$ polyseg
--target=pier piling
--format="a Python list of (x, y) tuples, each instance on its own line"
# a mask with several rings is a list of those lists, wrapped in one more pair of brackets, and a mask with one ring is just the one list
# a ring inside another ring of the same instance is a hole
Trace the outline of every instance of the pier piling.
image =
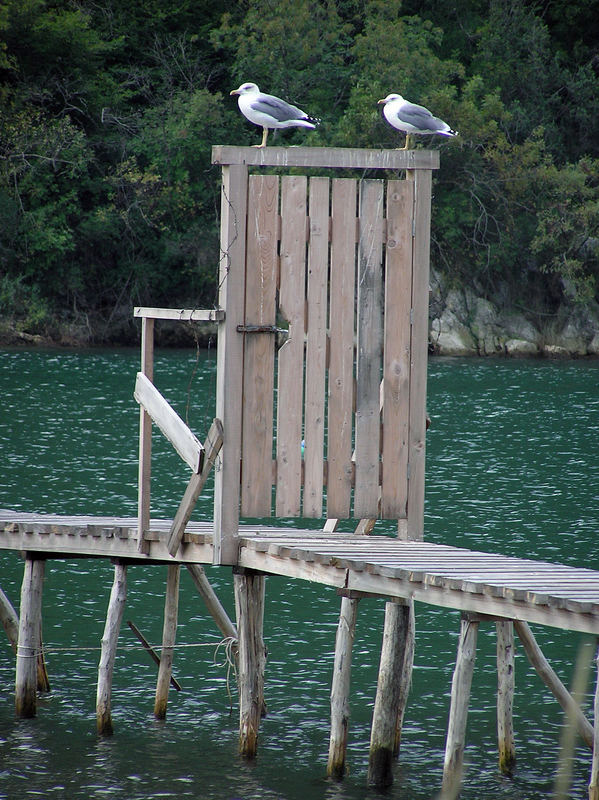
[(497, 638), (497, 663), (498, 681), (497, 704), (497, 722), (499, 765), (500, 772), (505, 775), (512, 775), (516, 760), (513, 721), (513, 702), (515, 683), (514, 656), (514, 639), (513, 624), (511, 620), (498, 620), (496, 624)]
[(263, 638), (263, 624), (265, 593), (265, 577), (250, 570), (235, 570), (234, 581), (239, 653), (238, 666), (239, 697), (240, 709), (239, 750), (241, 755), (249, 759), (255, 758), (257, 751), (258, 735), (260, 719), (266, 712), (264, 697), (264, 674), (266, 659), (266, 651)]
[(514, 627), (523, 646), (530, 663), (565, 711), (571, 718), (576, 726), (579, 734), (588, 747), (593, 747), (594, 737), (593, 727), (588, 720), (579, 705), (561, 681), (544, 656), (528, 624), (521, 620), (514, 620)]
[(368, 783), (379, 788), (385, 788), (393, 783), (392, 768), (394, 760), (398, 753), (403, 719), (411, 677), (413, 654), (414, 626), (413, 603), (409, 601), (405, 603), (387, 602), (385, 608), (385, 618), (376, 696), (374, 708), (371, 735), (368, 774)]
[(10, 644), (16, 655), (18, 642), (19, 626), (19, 621), (17, 613), (5, 593), (0, 588), (0, 622), (4, 629)]
[(476, 654), (476, 644), (479, 625), (479, 621), (471, 618), (468, 614), (462, 614), (460, 633), (455, 670), (452, 681), (450, 708), (443, 775), (442, 792), (444, 796), (454, 796), (461, 779), (462, 772), (468, 709), (472, 678)]
[(167, 710), (168, 694), (171, 678), (178, 617), (179, 588), (180, 580), (180, 564), (169, 564), (167, 568), (167, 580), (164, 617), (162, 645), (158, 674), (155, 698), (154, 715), (156, 719), (165, 719)]
[(116, 561), (114, 569), (114, 579), (110, 597), (102, 643), (98, 677), (96, 708), (96, 714), (97, 730), (100, 735), (112, 735), (113, 729), (111, 714), (111, 697), (112, 681), (118, 638), (126, 599), (127, 581), (127, 565)]
[(22, 585), (17, 648), (15, 690), (15, 712), (17, 717), (26, 718), (34, 717), (36, 713), (38, 679), (37, 668), (40, 642), (42, 600), (42, 592), (45, 564), (44, 559), (32, 557), (29, 553), (26, 558)]
[(340, 615), (336, 637), (334, 666), (331, 689), (331, 729), (327, 773), (329, 777), (341, 779), (345, 773), (345, 760), (350, 711), (349, 706), (349, 696), (351, 673), (352, 648), (354, 639), (358, 606), (359, 599), (342, 597)]

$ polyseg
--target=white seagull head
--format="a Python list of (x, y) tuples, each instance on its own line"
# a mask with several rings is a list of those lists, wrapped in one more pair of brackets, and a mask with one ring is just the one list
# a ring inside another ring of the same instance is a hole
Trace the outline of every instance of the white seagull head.
[(259, 87), (254, 83), (250, 82), (242, 83), (239, 88), (231, 91), (229, 95), (255, 94), (259, 94)]

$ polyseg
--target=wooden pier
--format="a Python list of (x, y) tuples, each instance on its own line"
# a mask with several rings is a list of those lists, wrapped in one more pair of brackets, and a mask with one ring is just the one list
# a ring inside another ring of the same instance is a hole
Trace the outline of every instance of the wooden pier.
[[(510, 557), (417, 541), (403, 541), (383, 535), (365, 535), (241, 525), (237, 571), (247, 575), (280, 575), (335, 587), (346, 603), (369, 595), (386, 599), (390, 609), (410, 608), (413, 601), (462, 611), (464, 623), (454, 681), (457, 687), (452, 695), (451, 718), (446, 757), (447, 786), (459, 770), (464, 744), (470, 678), (463, 679), (464, 668), (471, 679), (478, 623), (483, 619), (497, 622), (499, 642), (511, 636), (513, 660), (513, 624), (534, 667), (547, 679), (546, 666), (526, 623), (534, 623), (599, 635), (599, 572), (550, 563)], [(120, 571), (114, 584), (121, 585), (124, 566), (135, 563), (197, 565), (213, 563), (213, 525), (196, 521), (187, 525), (175, 558), (167, 552), (171, 520), (152, 520), (145, 534), (147, 553), (139, 550), (137, 518), (68, 517), (0, 511), (0, 548), (22, 552), (30, 565), (51, 559), (74, 558), (111, 558)], [(574, 711), (581, 736), (592, 747), (595, 733), (555, 674), (547, 683), (568, 714)], [(332, 734), (333, 761), (330, 767), (331, 774), (342, 776), (348, 723), (345, 719), (342, 746)], [(499, 745), (508, 773), (514, 765), (513, 733), (500, 736)], [(25, 716), (35, 713), (31, 706), (37, 679), (34, 671), (22, 685), (22, 694), (29, 699)], [(500, 670), (505, 661), (498, 658), (499, 687), (503, 692), (513, 673), (502, 676)], [(110, 704), (104, 700), (99, 725), (105, 724)], [(380, 762), (380, 750), (392, 752), (388, 746), (374, 750), (373, 764)], [(511, 709), (513, 682), (502, 706)], [(258, 732), (254, 729), (251, 748), (255, 753)], [(342, 617), (356, 613), (350, 602)], [(391, 673), (401, 678), (402, 670), (396, 664)], [(339, 694), (342, 703), (347, 701), (348, 688)], [(380, 770), (374, 772), (372, 780), (380, 783)], [(386, 689), (383, 684), (376, 695), (379, 701)], [(114, 601), (110, 606), (120, 608), (124, 601)], [(110, 692), (106, 686), (102, 693), (109, 698)], [(511, 731), (511, 713), (506, 724)], [(162, 682), (171, 678), (168, 670)], [(389, 763), (382, 770), (388, 776)], [(236, 633), (232, 626), (226, 634)], [(382, 660), (381, 673), (387, 668)]]
[[(403, 541), (383, 535), (360, 536), (355, 534), (240, 525), (238, 567), (333, 586), (344, 596), (366, 594), (415, 601), (492, 617), (512, 619), (599, 635), (599, 572), (552, 563), (517, 558), (418, 541)], [(143, 563), (213, 564), (213, 527), (210, 523), (188, 522), (179, 552), (173, 558), (166, 549), (171, 520), (153, 520), (144, 537), (148, 545), (148, 553), (139, 554), (137, 518), (65, 517), (22, 513), (0, 510), (0, 547), (46, 558), (108, 558)]]
[[(439, 164), (438, 152), (349, 150), (329, 148), (213, 148), (213, 163), (222, 165), (221, 248), (218, 307), (212, 310), (135, 308), (142, 325), (141, 368), (131, 387), (140, 409), (138, 517), (131, 518), (42, 515), (0, 510), (0, 549), (22, 552), (25, 564), (19, 619), (0, 592), (0, 608), (7, 633), (16, 649), (16, 710), (21, 717), (36, 714), (44, 562), (49, 559), (107, 558), (115, 564), (114, 582), (102, 641), (96, 711), (99, 734), (111, 734), (110, 693), (117, 641), (126, 597), (127, 566), (136, 563), (168, 565), (163, 636), (155, 704), (155, 716), (165, 716), (177, 621), (180, 566), (188, 567), (222, 634), (234, 643), (238, 666), (241, 754), (255, 757), (264, 702), (265, 645), (262, 636), (266, 575), (279, 575), (335, 587), (342, 598), (332, 685), (328, 775), (342, 778), (349, 727), (348, 703), (353, 635), (360, 598), (373, 596), (385, 600), (385, 622), (371, 737), (368, 782), (382, 788), (391, 782), (409, 690), (415, 642), (414, 602), (462, 611), (461, 628), (452, 686), (442, 792), (454, 798), (460, 780), (477, 634), (481, 621), (491, 621), (497, 628), (499, 769), (509, 775), (516, 760), (512, 720), (514, 631), (532, 663), (593, 751), (589, 798), (599, 800), (599, 727), (590, 723), (542, 656), (528, 622), (599, 635), (599, 572), (424, 542), (423, 530), (430, 219), (432, 172)], [(154, 322), (159, 319), (206, 320), (218, 324), (217, 387), (213, 425), (199, 438), (174, 412), (153, 382)], [(151, 518), (151, 426), (157, 425), (191, 470), (189, 483), (172, 521)], [(233, 569), (237, 624), (228, 619), (201, 567), (206, 563)], [(214, 476), (214, 515), (209, 521), (190, 521), (196, 502), (212, 472)], [(249, 518), (321, 518), (324, 529), (254, 525)], [(397, 536), (370, 533), (377, 518), (396, 520)], [(338, 532), (338, 519), (355, 518), (356, 533)], [(285, 174), (290, 168), (325, 171), (326, 175)]]

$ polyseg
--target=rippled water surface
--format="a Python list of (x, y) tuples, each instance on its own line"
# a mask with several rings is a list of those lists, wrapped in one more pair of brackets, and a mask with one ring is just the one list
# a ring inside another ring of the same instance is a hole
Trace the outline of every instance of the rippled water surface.
[[(112, 566), (106, 561), (48, 561), (44, 591), (44, 634), (52, 691), (41, 700), (35, 720), (14, 720), (14, 658), (8, 644), (0, 642), (0, 798), (114, 798), (118, 800), (189, 798), (224, 800), (354, 800), (381, 796), (365, 788), (368, 743), (384, 609), (382, 601), (365, 600), (360, 604), (352, 673), (352, 712), (348, 758), (351, 773), (341, 785), (326, 781), (330, 682), (339, 599), (330, 588), (272, 577), (268, 579), (265, 631), (269, 651), (266, 686), (269, 713), (262, 726), (257, 763), (238, 760), (236, 692), (217, 634), (187, 573), (182, 573), (179, 629), (174, 671), (184, 690), (170, 693), (166, 723), (152, 720), (156, 670), (125, 623), (121, 633), (112, 704), (115, 736), (100, 741), (95, 734), (95, 692), (100, 642), (112, 579)], [(599, 363), (591, 362), (443, 360), (430, 362), (428, 410), (432, 420), (427, 443), (426, 538), (431, 541), (591, 567), (599, 567)], [(44, 512), (136, 515), (138, 409), (132, 395), (139, 354), (129, 350), (80, 352), (0, 350), (0, 507)], [(517, 649), (515, 719), (518, 765), (515, 780), (501, 779), (496, 770), (494, 626), (481, 624), (468, 727), (464, 798), (524, 800), (551, 797), (563, 730), (560, 709), (529, 666), (521, 649)], [(459, 614), (418, 604), (415, 668), (395, 783), (388, 798), (433, 799), (440, 785), (451, 680), (459, 626)], [(161, 351), (156, 358), (156, 385), (201, 438), (214, 415), (215, 352)], [(160, 642), (166, 569), (137, 565), (130, 568), (125, 620), (133, 620), (153, 643)], [(153, 516), (172, 516), (189, 477), (178, 458), (158, 434), (153, 441)], [(534, 626), (536, 637), (562, 680), (569, 685), (580, 648), (590, 637)], [(578, 742), (571, 759), (572, 783), (567, 796), (585, 798), (591, 753)], [(15, 553), (0, 555), (2, 588), (18, 606), (23, 564)], [(231, 616), (233, 611), (230, 570), (208, 568), (209, 575)], [(210, 515), (209, 499), (201, 501), (196, 517)], [(590, 713), (592, 683), (583, 702)]]

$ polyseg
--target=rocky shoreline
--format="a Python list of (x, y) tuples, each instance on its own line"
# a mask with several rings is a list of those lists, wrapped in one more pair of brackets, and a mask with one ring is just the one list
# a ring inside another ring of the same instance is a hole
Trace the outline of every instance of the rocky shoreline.
[[(599, 358), (599, 304), (582, 305), (573, 303), (563, 306), (552, 315), (511, 306), (507, 310), (476, 294), (472, 287), (453, 287), (442, 274), (432, 270), (430, 283), (429, 350), (431, 354), (446, 356), (576, 358)], [(80, 348), (102, 346), (136, 346), (139, 342), (139, 327), (133, 319), (129, 307), (114, 316), (121, 324), (112, 327), (107, 338), (105, 320), (98, 324), (96, 331), (86, 316), (84, 325), (74, 320), (50, 328), (51, 332), (26, 330), (15, 320), (0, 321), (0, 346), (51, 347)], [(213, 325), (186, 324), (162, 322), (157, 324), (156, 343), (163, 347), (213, 346), (215, 342), (215, 329)]]
[(431, 274), (431, 291), (429, 321), (429, 341), (431, 352), (439, 355), (574, 358), (599, 356), (599, 305), (579, 305), (574, 303), (561, 307), (554, 315), (522, 310), (513, 307), (504, 311), (488, 300), (479, 296), (469, 287), (457, 289), (449, 286), (443, 276), (433, 270)]

